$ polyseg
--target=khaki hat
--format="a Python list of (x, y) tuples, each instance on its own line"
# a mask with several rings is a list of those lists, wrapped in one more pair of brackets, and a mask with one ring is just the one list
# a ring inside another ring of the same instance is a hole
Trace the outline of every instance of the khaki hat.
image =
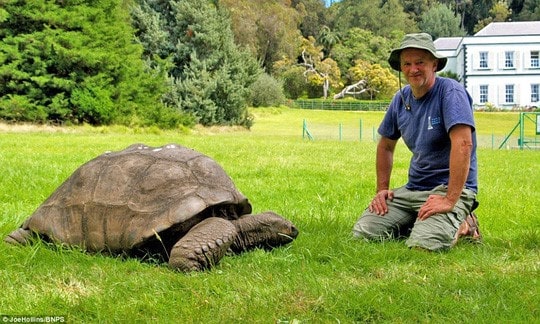
[(422, 49), (430, 52), (434, 57), (438, 59), (437, 71), (442, 70), (445, 66), (447, 62), (447, 58), (437, 53), (431, 35), (424, 33), (417, 33), (415, 34), (409, 34), (405, 35), (403, 39), (400, 47), (393, 50), (392, 51), (388, 59), (390, 65), (395, 71), (400, 71), (400, 55), (401, 51), (407, 48), (413, 48)]

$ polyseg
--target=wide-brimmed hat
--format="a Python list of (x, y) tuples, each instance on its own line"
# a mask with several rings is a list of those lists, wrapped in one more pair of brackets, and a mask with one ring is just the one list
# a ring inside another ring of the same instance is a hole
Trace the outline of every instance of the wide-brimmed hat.
[(437, 53), (435, 46), (432, 39), (431, 35), (424, 33), (417, 33), (413, 34), (409, 34), (405, 35), (399, 48), (394, 49), (389, 56), (388, 61), (391, 67), (396, 71), (400, 71), (400, 55), (401, 51), (407, 48), (416, 48), (425, 50), (430, 52), (434, 57), (438, 59), (437, 71), (442, 70), (445, 66), (447, 62), (447, 58)]

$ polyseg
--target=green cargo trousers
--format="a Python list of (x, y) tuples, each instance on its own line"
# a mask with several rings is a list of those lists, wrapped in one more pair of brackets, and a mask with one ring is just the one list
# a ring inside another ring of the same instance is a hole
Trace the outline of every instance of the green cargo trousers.
[(401, 187), (394, 190), (394, 200), (387, 200), (388, 213), (382, 216), (371, 212), (367, 208), (353, 227), (353, 236), (370, 240), (383, 240), (405, 236), (409, 238), (405, 242), (408, 247), (418, 247), (433, 251), (448, 249), (452, 247), (452, 243), (460, 225), (471, 211), (476, 195), (474, 191), (467, 189), (462, 190), (460, 198), (451, 212), (433, 215), (423, 221), (417, 220), (417, 213), (429, 196), (433, 194), (446, 195), (447, 186), (441, 185), (429, 191), (414, 191)]

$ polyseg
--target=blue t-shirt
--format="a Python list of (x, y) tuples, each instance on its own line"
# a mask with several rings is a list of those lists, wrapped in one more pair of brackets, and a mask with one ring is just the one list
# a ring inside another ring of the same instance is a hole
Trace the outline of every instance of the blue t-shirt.
[[(449, 177), (449, 161), (451, 144), (449, 134), (450, 128), (458, 124), (468, 125), (472, 127), (472, 134), (473, 146), (469, 172), (465, 187), (477, 193), (477, 171), (476, 136), (472, 105), (472, 99), (463, 86), (453, 79), (437, 77), (434, 86), (421, 98), (417, 100), (413, 96), (409, 84), (403, 88), (403, 101), (399, 91), (394, 97), (378, 130), (380, 135), (394, 140), (401, 138), (413, 154), (409, 169), (407, 188), (411, 190), (430, 190), (441, 184), (447, 185)], [(403, 102), (411, 106), (407, 110)]]

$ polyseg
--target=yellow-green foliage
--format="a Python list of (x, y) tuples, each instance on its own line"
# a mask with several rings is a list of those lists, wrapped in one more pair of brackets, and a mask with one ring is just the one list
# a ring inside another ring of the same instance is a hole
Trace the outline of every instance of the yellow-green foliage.
[[(349, 73), (353, 81), (367, 80), (366, 88), (371, 89), (373, 94), (373, 98), (381, 99), (390, 98), (395, 93), (398, 88), (398, 79), (388, 68), (384, 68), (378, 64), (372, 64), (367, 61), (359, 59), (355, 61), (355, 65), (349, 69)], [(367, 98), (371, 98), (368, 95)]]

